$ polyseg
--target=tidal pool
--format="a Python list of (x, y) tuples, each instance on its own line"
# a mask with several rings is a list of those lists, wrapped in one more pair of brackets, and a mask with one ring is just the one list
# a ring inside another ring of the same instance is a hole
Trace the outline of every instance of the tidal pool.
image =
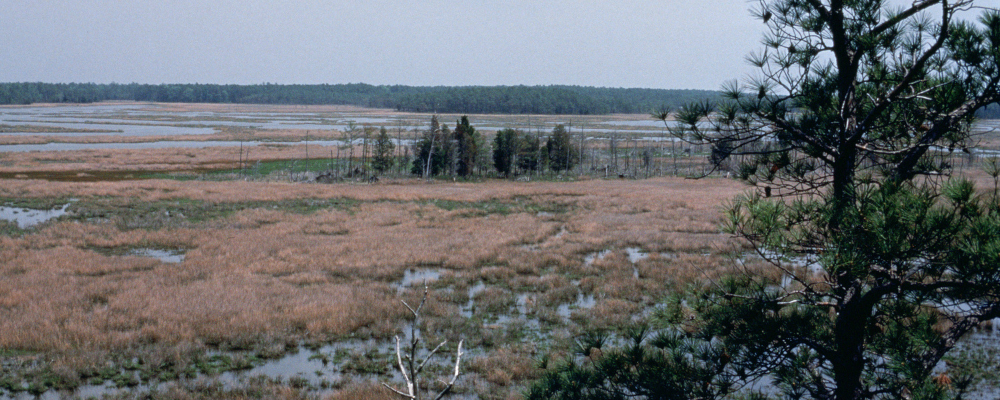
[(127, 255), (155, 258), (165, 263), (174, 264), (183, 262), (185, 255), (183, 251), (173, 250), (166, 250), (146, 248), (138, 248), (130, 251)]
[(10, 207), (0, 207), (0, 220), (15, 221), (20, 229), (28, 228), (66, 214), (70, 203), (67, 203), (60, 208), (48, 210), (44, 210)]

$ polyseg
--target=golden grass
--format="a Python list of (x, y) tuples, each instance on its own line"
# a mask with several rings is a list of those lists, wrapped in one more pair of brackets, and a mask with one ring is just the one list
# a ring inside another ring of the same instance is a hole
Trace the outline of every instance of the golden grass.
[[(239, 147), (208, 147), (202, 148), (130, 149), (75, 150), (67, 151), (35, 152), (20, 152), (4, 153), (0, 159), (0, 172), (16, 173), (82, 171), (143, 171), (147, 172), (170, 171), (200, 171), (238, 168), (241, 157)], [(294, 159), (305, 159), (307, 145), (303, 143), (294, 145), (268, 144), (244, 148), (243, 158), (251, 161), (246, 165), (252, 167), (256, 161), (264, 161)], [(311, 159), (328, 158), (332, 147), (308, 145)]]
[(324, 397), (325, 400), (378, 400), (393, 399), (395, 395), (383, 386), (376, 383), (366, 382), (364, 383), (358, 382), (353, 383), (331, 395)]
[(468, 365), (468, 371), (479, 374), (487, 381), (499, 386), (507, 386), (514, 382), (535, 378), (542, 371), (537, 367), (537, 361), (529, 355), (535, 350), (532, 346), (525, 344), (516, 348), (504, 347), (492, 352), (489, 356), (474, 359)]
[[(216, 343), (239, 339), (233, 335), (255, 336), (288, 331), (328, 335), (346, 334), (363, 327), (390, 326), (402, 316), (392, 300), (396, 292), (391, 286), (409, 266), (431, 264), (458, 271), (469, 271), (476, 281), (500, 282), (553, 265), (574, 272), (585, 253), (606, 247), (636, 245), (650, 249), (685, 251), (708, 249), (729, 239), (717, 233), (719, 200), (739, 190), (732, 182), (717, 180), (694, 181), (659, 179), (639, 182), (591, 181), (568, 183), (411, 184), (366, 186), (303, 185), (241, 182), (221, 183), (160, 181), (80, 183), (6, 181), (0, 190), (4, 197), (116, 197), (147, 201), (190, 199), (214, 202), (275, 201), (303, 198), (346, 198), (364, 201), (351, 211), (326, 210), (303, 216), (270, 209), (242, 210), (222, 221), (195, 228), (123, 231), (111, 225), (74, 222), (54, 223), (22, 237), (1, 237), (0, 346), (45, 351), (84, 347), (121, 348), (138, 342), (165, 343), (196, 341)], [(468, 202), (510, 200), (523, 196), (542, 202), (564, 203), (576, 210), (559, 218), (523, 213), (470, 217), (462, 208), (450, 211), (419, 202), (434, 199)], [(616, 253), (590, 267), (609, 282), (595, 291), (607, 296), (643, 300), (621, 253)], [(182, 265), (168, 265), (145, 257), (101, 255), (87, 248), (141, 247), (146, 242), (169, 248), (190, 248)], [(526, 285), (545, 287), (541, 304), (564, 302), (570, 295), (559, 295), (567, 283), (554, 276), (532, 283)], [(510, 296), (490, 291), (480, 294), (492, 308), (511, 303)], [(669, 262), (671, 270), (703, 270), (703, 263), (682, 259)], [(644, 274), (662, 280), (665, 274), (644, 266)], [(484, 263), (503, 265), (477, 270)], [(538, 243), (534, 249), (522, 244)]]
[[(423, 337), (429, 342), (464, 339), (470, 350), (460, 388), (481, 398), (516, 398), (525, 382), (536, 375), (535, 361), (542, 351), (564, 352), (582, 330), (621, 328), (668, 292), (713, 279), (737, 266), (726, 254), (740, 249), (736, 240), (720, 232), (722, 204), (747, 188), (732, 180), (659, 178), (644, 180), (584, 180), (573, 182), (516, 182), (454, 183), (386, 179), (375, 185), (151, 180), (111, 182), (51, 182), (27, 179), (0, 180), (0, 198), (52, 202), (78, 197), (80, 208), (109, 214), (87, 220), (50, 222), (16, 236), (0, 236), (0, 349), (30, 352), (25, 356), (68, 382), (81, 379), (78, 373), (137, 356), (152, 365), (168, 364), (183, 372), (196, 356), (215, 349), (254, 349), (259, 354), (281, 355), (288, 347), (351, 337), (387, 339), (399, 333), (410, 317), (398, 301), (419, 302), (421, 284), (399, 287), (406, 270), (439, 271), (425, 312)], [(107, 171), (200, 171), (237, 167), (238, 148), (111, 150), (0, 154), (0, 173)], [(280, 383), (256, 382), (243, 389), (224, 389), (207, 382), (187, 382), (157, 393), (161, 398), (304, 398), (312, 395)], [(382, 117), (390, 111), (334, 106), (281, 106), (158, 104), (153, 106), (170, 111), (310, 113)], [(264, 131), (221, 129), (214, 134), (188, 138), (195, 140), (288, 140), (341, 138), (340, 131)], [(369, 379), (347, 376), (330, 399), (390, 399), (389, 393)], [(249, 148), (251, 160), (304, 159), (304, 145), (266, 145)], [(209, 209), (251, 204), (228, 213), (197, 221), (178, 216), (173, 204), (196, 203)], [(185, 250), (184, 262), (171, 265), (121, 251), (144, 247)], [(547, 326), (550, 349), (540, 349), (526, 332), (529, 321)], [(302, 200), (337, 200), (341, 205), (301, 212), (289, 205)], [(961, 171), (990, 190), (993, 180), (976, 169)], [(705, 163), (702, 156), (676, 158), (681, 170)], [(0, 136), (0, 142), (41, 142), (48, 138)], [(638, 248), (649, 256), (634, 263), (628, 259), (627, 248)], [(331, 149), (310, 144), (312, 158), (328, 157)], [(673, 157), (656, 158), (659, 168), (672, 169)], [(430, 118), (422, 114), (391, 113), (410, 120)], [(581, 117), (577, 125), (599, 122), (606, 117)], [(468, 319), (461, 313), (470, 301), (476, 309)], [(496, 116), (472, 116), (474, 121), (498, 121)], [(469, 297), (469, 289), (481, 283), (486, 287)], [(106, 141), (96, 135), (72, 141)], [(592, 305), (577, 308), (580, 299), (593, 299)], [(513, 322), (497, 322), (497, 314), (512, 318)], [(445, 115), (441, 120), (450, 124), (459, 116)], [(569, 306), (569, 318), (556, 310)], [(125, 140), (167, 139), (146, 137)]]
[[(302, 341), (323, 341), (351, 335), (391, 338), (408, 319), (399, 302), (399, 283), (407, 269), (436, 269), (443, 275), (431, 287), (454, 289), (436, 291), (426, 311), (429, 339), (450, 338), (494, 347), (517, 339), (516, 327), (471, 326), (457, 312), (470, 298), (464, 293), (478, 281), (488, 286), (472, 298), (478, 313), (517, 313), (517, 295), (526, 294), (524, 312), (544, 323), (564, 321), (554, 309), (575, 302), (580, 294), (595, 296), (596, 306), (572, 312), (575, 325), (594, 327), (620, 326), (672, 287), (713, 276), (729, 267), (720, 253), (733, 244), (731, 238), (719, 232), (721, 203), (743, 189), (734, 181), (661, 178), (640, 181), (588, 180), (567, 183), (547, 182), (428, 183), (404, 181), (373, 185), (333, 185), (245, 182), (149, 181), (76, 183), (11, 180), (0, 181), (0, 197), (23, 199), (80, 199), (79, 204), (118, 204), (118, 213), (128, 213), (129, 205), (157, 204), (167, 208), (176, 202), (204, 202), (207, 206), (253, 202), (258, 205), (207, 221), (176, 223), (162, 212), (44, 224), (19, 236), (0, 236), (0, 348), (39, 352), (57, 360), (66, 375), (117, 354), (143, 349), (145, 357), (183, 365), (184, 354), (199, 349), (258, 349), (275, 354)], [(472, 390), (490, 394), (497, 385), (515, 388), (531, 376), (532, 349), (500, 347), (470, 360)], [(186, 250), (184, 262), (170, 265), (150, 258), (96, 250), (146, 247)], [(302, 199), (338, 199), (353, 205), (297, 214), (278, 205)], [(370, 385), (348, 386), (332, 397), (369, 396)], [(652, 254), (633, 266), (623, 250), (638, 247)], [(417, 300), (419, 284), (401, 291), (409, 303)], [(584, 257), (607, 248), (610, 253), (588, 265)], [(557, 329), (553, 337), (571, 333)], [(501, 399), (515, 393), (497, 392)]]

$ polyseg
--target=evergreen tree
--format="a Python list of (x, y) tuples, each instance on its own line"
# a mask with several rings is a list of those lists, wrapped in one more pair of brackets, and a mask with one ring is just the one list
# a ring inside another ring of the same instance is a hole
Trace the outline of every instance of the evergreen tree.
[(394, 163), (395, 149), (395, 145), (389, 135), (385, 127), (381, 127), (380, 131), (375, 141), (372, 168), (380, 174), (387, 170), (391, 169)]
[(514, 167), (514, 162), (518, 148), (518, 142), (520, 139), (520, 135), (518, 131), (513, 129), (507, 128), (497, 132), (494, 138), (493, 153), (493, 163), (496, 170), (505, 177), (509, 177), (513, 171)]
[(477, 133), (474, 127), (471, 126), (467, 116), (463, 116), (458, 122), (454, 131), (454, 139), (456, 146), (456, 171), (457, 175), (464, 177), (472, 174), (474, 167), (475, 169), (478, 154), (477, 141), (476, 137)]
[(475, 168), (480, 174), (484, 174), (492, 168), (492, 143), (481, 133), (477, 131), (473, 138), (475, 147), (477, 151), (475, 158)]
[(454, 175), (457, 165), (457, 146), (453, 132), (448, 127), (446, 124), (442, 124), (437, 140), (441, 145), (432, 159), (432, 170), (437, 169), (441, 174)]
[(579, 152), (572, 144), (572, 139), (565, 126), (560, 124), (554, 128), (546, 144), (547, 155), (549, 168), (555, 171), (563, 171), (572, 169), (579, 161)]
[[(849, 400), (911, 398), (929, 399), (962, 398), (971, 382), (952, 367), (936, 378), (931, 374), (962, 337), (983, 322), (1000, 316), (1000, 201), (962, 179), (931, 179), (951, 172), (936, 150), (967, 145), (975, 111), (1000, 99), (1000, 13), (968, 0), (920, 0), (897, 9), (880, 0), (761, 0), (755, 14), (767, 25), (766, 50), (748, 57), (763, 73), (745, 85), (727, 84), (724, 103), (693, 103), (676, 112), (674, 134), (693, 143), (718, 145), (717, 163), (735, 154), (740, 160), (737, 175), (764, 190), (737, 198), (728, 212), (726, 230), (746, 240), (767, 263), (762, 270), (750, 268), (671, 303), (670, 321), (687, 328), (682, 335), (696, 342), (693, 346), (680, 341), (643, 341), (641, 346), (609, 350), (612, 358), (666, 351), (663, 357), (633, 357), (634, 363), (620, 363), (618, 373), (601, 364), (568, 367), (551, 373), (536, 386), (536, 398), (566, 396), (565, 382), (583, 380), (583, 399), (611, 399), (636, 397), (676, 399), (725, 397), (733, 388), (767, 382), (784, 398)], [(658, 384), (680, 373), (713, 389), (699, 394), (687, 387), (651, 396)], [(962, 20), (962, 12), (979, 11), (978, 20)], [(700, 346), (719, 347), (719, 352), (704, 351)]]
[(540, 138), (536, 135), (527, 132), (518, 140), (517, 147), (516, 163), (519, 170), (523, 172), (536, 171), (539, 169), (539, 161), (541, 145)]
[(438, 118), (435, 114), (432, 118), (429, 130), (425, 132), (422, 138), (414, 144), (413, 152), (415, 156), (411, 170), (412, 174), (424, 176), (426, 178), (448, 172), (450, 168), (451, 151), (452, 147), (450, 134), (446, 125), (439, 125)]

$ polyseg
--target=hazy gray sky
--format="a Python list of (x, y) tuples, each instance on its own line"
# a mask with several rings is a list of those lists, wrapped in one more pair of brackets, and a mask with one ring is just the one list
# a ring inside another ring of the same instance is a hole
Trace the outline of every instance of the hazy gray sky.
[(186, 83), (353, 83), (424, 85), (534, 85), (561, 84), (618, 87), (716, 89), (726, 80), (744, 77), (749, 71), (743, 56), (758, 47), (763, 25), (750, 17), (746, 0), (492, 0), (470, 1), (442, 0), (306, 0), (294, 1), (252, 0), (166, 0), (162, 1), (56, 0), (48, 1), (0, 0), (4, 10), (0, 15), (0, 81)]

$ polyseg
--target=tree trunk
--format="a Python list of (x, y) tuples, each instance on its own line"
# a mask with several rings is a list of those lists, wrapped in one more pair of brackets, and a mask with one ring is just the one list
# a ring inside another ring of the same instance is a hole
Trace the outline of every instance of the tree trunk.
[(841, 310), (837, 318), (835, 328), (836, 356), (832, 361), (836, 386), (835, 393), (835, 400), (852, 400), (861, 399), (863, 394), (863, 388), (861, 384), (861, 375), (865, 365), (863, 350), (864, 346), (863, 339), (864, 335), (858, 333), (859, 328), (863, 330), (867, 323), (867, 315), (871, 313), (857, 301), (851, 300)]
[(857, 155), (857, 151), (852, 144), (840, 146), (840, 157), (838, 157), (833, 165), (833, 177), (831, 199), (833, 203), (833, 214), (830, 221), (830, 226), (834, 232), (839, 231), (840, 226), (844, 218), (848, 215), (847, 210), (855, 205), (855, 164)]

